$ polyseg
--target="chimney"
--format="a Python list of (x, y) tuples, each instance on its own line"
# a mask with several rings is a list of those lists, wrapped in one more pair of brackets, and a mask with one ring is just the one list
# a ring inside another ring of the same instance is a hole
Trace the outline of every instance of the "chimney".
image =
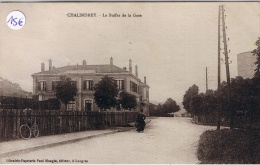
[(138, 66), (136, 64), (135, 69), (135, 76), (138, 77)]
[(111, 56), (110, 61), (110, 66), (113, 66), (113, 58)]
[(43, 63), (41, 63), (41, 72), (44, 72), (45, 70), (45, 64)]
[(146, 75), (144, 78), (144, 82), (146, 85)]
[(50, 58), (49, 63), (49, 70), (52, 70), (52, 60)]
[(129, 63), (129, 72), (132, 73), (132, 60), (130, 58)]
[(83, 60), (83, 66), (86, 66), (86, 60)]
[(100, 68), (98, 67), (96, 67), (96, 73), (100, 73)]

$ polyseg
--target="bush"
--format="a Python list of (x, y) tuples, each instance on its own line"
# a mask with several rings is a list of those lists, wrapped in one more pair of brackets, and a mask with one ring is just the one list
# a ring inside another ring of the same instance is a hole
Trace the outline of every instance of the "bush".
[(260, 157), (259, 159), (260, 151), (260, 141), (259, 130), (240, 130), (242, 129), (234, 130), (224, 129), (222, 130), (206, 131), (201, 135), (197, 152), (198, 159), (204, 164), (204, 163), (208, 164), (212, 163), (217, 164), (229, 164), (233, 163), (238, 164), (243, 164), (260, 163)]

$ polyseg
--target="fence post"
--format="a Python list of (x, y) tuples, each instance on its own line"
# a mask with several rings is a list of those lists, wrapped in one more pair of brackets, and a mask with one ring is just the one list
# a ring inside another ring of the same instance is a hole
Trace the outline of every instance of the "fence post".
[(3, 110), (0, 110), (0, 143), (2, 141), (3, 137), (2, 135), (3, 131), (3, 121), (4, 119), (3, 114)]
[(8, 134), (7, 137), (8, 135), (8, 139), (12, 139), (14, 134), (14, 118), (13, 109), (9, 111), (8, 118), (8, 125), (9, 129), (7, 130)]
[(13, 132), (12, 130), (13, 134), (13, 138), (16, 139), (17, 135), (17, 117), (16, 112), (18, 111), (14, 111), (13, 114), (13, 120), (12, 118), (13, 126)]
[(2, 130), (3, 139), (6, 140), (6, 126), (7, 128), (6, 123), (6, 118), (7, 118), (6, 114), (6, 110), (4, 108), (3, 113), (3, 130), (2, 128), (3, 132)]

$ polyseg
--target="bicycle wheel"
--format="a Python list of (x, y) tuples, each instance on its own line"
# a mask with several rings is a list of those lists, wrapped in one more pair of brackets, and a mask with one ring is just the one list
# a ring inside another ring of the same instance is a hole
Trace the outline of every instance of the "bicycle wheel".
[(31, 128), (32, 134), (35, 136), (33, 137), (38, 137), (39, 136), (39, 132), (38, 125), (37, 124), (33, 124)]
[(20, 130), (20, 134), (23, 139), (30, 139), (31, 135), (31, 129), (26, 125), (21, 125)]

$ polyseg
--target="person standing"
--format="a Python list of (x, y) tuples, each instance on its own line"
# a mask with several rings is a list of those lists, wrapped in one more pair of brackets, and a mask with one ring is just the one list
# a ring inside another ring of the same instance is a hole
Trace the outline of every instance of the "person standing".
[(137, 114), (135, 124), (136, 129), (137, 127), (136, 131), (139, 132), (143, 132), (144, 130), (145, 124), (146, 126), (145, 121), (146, 117), (143, 113), (143, 109), (141, 109), (139, 114)]

